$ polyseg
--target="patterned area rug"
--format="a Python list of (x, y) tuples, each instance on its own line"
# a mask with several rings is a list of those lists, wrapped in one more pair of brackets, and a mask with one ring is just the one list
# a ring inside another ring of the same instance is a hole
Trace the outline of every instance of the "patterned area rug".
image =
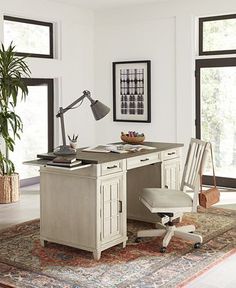
[(5, 230), (0, 231), (0, 286), (7, 287), (25, 288), (29, 287), (40, 288), (44, 287), (71, 288), (104, 288), (109, 287), (130, 288), (183, 287), (181, 283), (221, 258), (236, 247), (236, 211), (212, 208), (207, 210), (202, 209), (197, 213), (186, 213), (180, 225), (194, 224), (204, 240), (203, 248), (195, 250), (192, 244), (176, 238), (172, 239), (165, 254), (159, 252), (161, 244), (161, 238), (146, 238), (140, 243), (135, 243), (135, 237), (137, 230), (150, 228), (151, 224), (135, 221), (128, 221), (128, 234), (129, 240), (125, 250), (119, 245), (102, 252), (100, 261), (93, 260), (91, 253), (57, 244), (50, 243), (44, 248), (40, 246), (39, 237), (39, 220), (30, 221)]

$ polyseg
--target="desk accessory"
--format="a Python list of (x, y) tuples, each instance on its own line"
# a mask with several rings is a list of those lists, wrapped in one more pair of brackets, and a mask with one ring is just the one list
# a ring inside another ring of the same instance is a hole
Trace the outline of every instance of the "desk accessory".
[(116, 153), (121, 154), (131, 152), (138, 152), (142, 150), (150, 150), (155, 149), (155, 147), (143, 145), (138, 145), (124, 144), (120, 144), (116, 145), (116, 144), (111, 145), (107, 144), (109, 145), (100, 145), (93, 147), (89, 147), (82, 150), (84, 152), (92, 152), (107, 153), (111, 152), (112, 153)]
[(126, 143), (133, 144), (138, 144), (142, 143), (145, 139), (145, 137), (143, 133), (139, 133), (134, 131), (130, 131), (126, 134), (123, 132), (121, 132), (121, 140)]
[(98, 146), (90, 147), (86, 148), (81, 151), (86, 152), (92, 152), (105, 153), (109, 153), (110, 151), (108, 150), (106, 145), (96, 145)]
[(100, 145), (93, 147), (89, 147), (82, 150), (82, 151), (86, 152), (90, 152), (107, 153), (111, 153), (109, 152), (121, 154), (130, 152), (124, 149), (124, 147), (125, 145)]
[(53, 160), (54, 163), (65, 163), (70, 164), (76, 161), (77, 160), (75, 156), (73, 155), (69, 155), (67, 156), (58, 156), (55, 158)]
[(52, 160), (57, 157), (56, 156), (53, 152), (52, 152), (48, 152), (50, 153), (45, 153), (37, 154), (37, 158), (48, 160)]
[(51, 161), (47, 162), (47, 165), (52, 166), (66, 167), (69, 168), (75, 167), (81, 165), (82, 161), (81, 160), (77, 160), (71, 163), (61, 162), (57, 162)]
[[(66, 145), (65, 127), (64, 120), (64, 113), (65, 113), (69, 110), (74, 109), (80, 106), (83, 102), (84, 98), (88, 98), (88, 99), (91, 103), (90, 107), (91, 107), (94, 117), (96, 121), (101, 119), (106, 116), (109, 112), (110, 110), (111, 109), (99, 101), (97, 100), (93, 100), (91, 97), (90, 91), (86, 90), (84, 92), (83, 90), (83, 95), (81, 96), (65, 108), (61, 107), (60, 106), (59, 111), (55, 117), (60, 118), (62, 138), (63, 144), (57, 148), (54, 152), (57, 155), (71, 155), (76, 154), (76, 149), (70, 147), (70, 145)], [(80, 103), (78, 106), (74, 107), (74, 106), (79, 103)]]
[(78, 141), (77, 143), (78, 135), (73, 134), (73, 135), (71, 138), (68, 134), (68, 138), (70, 142), (70, 147), (74, 149), (78, 148), (77, 147)]

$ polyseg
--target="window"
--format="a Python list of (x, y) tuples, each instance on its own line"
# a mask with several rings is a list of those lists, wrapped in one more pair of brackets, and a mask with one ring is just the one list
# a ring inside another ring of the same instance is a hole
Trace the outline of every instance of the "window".
[(16, 169), (20, 176), (22, 186), (32, 184), (38, 181), (38, 167), (35, 167), (23, 164), (24, 161), (35, 159), (37, 154), (49, 152), (53, 150), (53, 122), (54, 118), (53, 113), (53, 79), (25, 79), (29, 92), (26, 101), (20, 101), (15, 109), (17, 114), (20, 116), (23, 122), (23, 132), (21, 135), (21, 139), (16, 139), (16, 144), (14, 152), (9, 152), (9, 158), (14, 162)]
[(199, 19), (199, 55), (210, 55), (225, 54), (229, 54), (236, 53), (236, 14), (232, 15), (228, 15), (209, 17)]
[[(226, 187), (236, 187), (236, 117), (236, 58), (225, 54), (229, 54), (236, 53), (236, 15), (225, 15), (199, 19), (199, 59), (196, 60), (196, 137), (203, 140), (212, 142), (215, 166), (218, 185)], [(212, 184), (212, 170), (210, 162), (208, 168), (203, 179), (204, 184)], [(200, 57), (207, 55), (218, 55), (223, 54), (215, 58)]]
[(17, 55), (24, 55), (32, 57), (53, 58), (53, 24), (51, 23), (38, 21), (27, 19), (19, 18), (8, 16), (4, 16), (4, 44), (8, 47), (12, 41), (14, 46), (16, 46)]
[[(196, 81), (196, 123), (196, 128), (197, 138), (212, 142), (213, 147), (215, 167), (218, 185), (232, 187), (236, 187), (236, 181), (235, 177), (236, 173), (236, 99), (236, 58), (219, 58), (217, 59), (207, 59), (197, 60), (196, 65), (196, 70), (197, 74)], [(212, 183), (210, 178), (207, 175), (205, 183), (208, 184)], [(212, 169), (210, 164), (207, 174), (212, 175)]]

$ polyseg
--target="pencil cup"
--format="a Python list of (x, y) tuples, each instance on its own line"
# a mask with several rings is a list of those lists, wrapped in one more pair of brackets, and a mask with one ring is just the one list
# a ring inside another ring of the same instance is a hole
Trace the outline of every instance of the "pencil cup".
[(78, 142), (76, 141), (70, 141), (70, 147), (74, 149), (77, 149), (78, 145)]

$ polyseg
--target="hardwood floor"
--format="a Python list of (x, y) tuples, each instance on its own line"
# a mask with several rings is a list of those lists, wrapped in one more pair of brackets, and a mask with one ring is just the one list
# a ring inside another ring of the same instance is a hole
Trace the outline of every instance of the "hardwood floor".
[[(234, 253), (234, 254), (221, 261), (208, 270), (204, 272), (198, 277), (194, 279), (184, 286), (184, 288), (197, 288), (201, 287), (208, 288), (232, 288), (236, 287), (236, 279), (235, 274), (236, 260), (236, 253)], [(219, 275), (223, 275), (223, 277), (219, 277)]]
[(40, 214), (39, 193), (39, 185), (33, 185), (35, 186), (30, 186), (22, 188), (21, 191), (21, 198), (19, 202), (8, 204), (0, 204), (0, 229), (3, 229), (13, 225), (17, 224), (34, 219), (39, 218)]

